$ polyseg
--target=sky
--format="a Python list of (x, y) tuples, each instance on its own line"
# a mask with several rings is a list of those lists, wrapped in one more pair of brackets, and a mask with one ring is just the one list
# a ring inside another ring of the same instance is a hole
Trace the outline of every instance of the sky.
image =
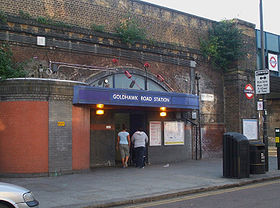
[[(236, 18), (255, 24), (257, 29), (260, 29), (260, 10), (259, 8), (260, 0), (141, 0), (143, 1), (166, 7), (187, 13), (212, 20), (219, 21), (227, 19), (231, 19)], [(280, 35), (280, 0), (263, 0), (263, 21), (264, 31)]]

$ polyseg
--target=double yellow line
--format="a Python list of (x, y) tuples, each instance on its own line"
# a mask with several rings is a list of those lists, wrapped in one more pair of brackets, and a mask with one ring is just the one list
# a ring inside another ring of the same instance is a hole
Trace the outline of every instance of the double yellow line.
[(272, 181), (266, 182), (253, 184), (247, 185), (241, 187), (237, 187), (219, 190), (215, 191), (211, 191), (202, 193), (189, 195), (187, 196), (179, 197), (163, 200), (141, 204), (138, 205), (136, 204), (132, 206), (126, 206), (126, 208), (143, 208), (153, 206), (157, 206), (165, 204), (178, 202), (195, 199), (203, 197), (205, 197), (217, 195), (225, 193), (233, 192), (243, 190), (255, 188), (280, 183), (280, 180), (274, 180), (276, 181)]

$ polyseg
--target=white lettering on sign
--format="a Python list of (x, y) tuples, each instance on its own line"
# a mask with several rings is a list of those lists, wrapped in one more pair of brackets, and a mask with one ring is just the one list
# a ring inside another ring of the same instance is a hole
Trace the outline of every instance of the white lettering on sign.
[(166, 102), (164, 103), (170, 102), (170, 99), (165, 97), (154, 97), (154, 102)]
[(113, 99), (116, 100), (131, 100), (138, 101), (138, 96), (134, 95), (130, 95), (120, 94), (113, 94)]
[(152, 97), (148, 96), (141, 96), (141, 101), (147, 101), (151, 102), (152, 101)]
[(255, 80), (256, 94), (266, 94), (270, 93), (270, 79), (269, 70), (256, 70), (255, 73)]
[(133, 101), (150, 102), (167, 103), (171, 102), (169, 97), (147, 96), (142, 95), (142, 96), (135, 95), (119, 94), (113, 94), (112, 98), (114, 99), (112, 100), (122, 100)]

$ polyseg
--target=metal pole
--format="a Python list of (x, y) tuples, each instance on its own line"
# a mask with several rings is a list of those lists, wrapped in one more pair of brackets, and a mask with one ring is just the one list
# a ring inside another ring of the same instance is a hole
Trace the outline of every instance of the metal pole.
[[(198, 115), (198, 130), (199, 146), (199, 159), (202, 159), (202, 148), (201, 133), (201, 128), (200, 113), (200, 109), (199, 107), (197, 111)], [(198, 74), (196, 72), (195, 78), (197, 82), (197, 94), (198, 98), (200, 96), (199, 81), (200, 78)]]
[(280, 170), (280, 156), (279, 158), (280, 154), (280, 147), (277, 147), (277, 158), (278, 170)]
[(145, 71), (145, 90), (148, 90), (147, 83), (147, 67), (144, 67)]
[[(268, 157), (268, 144), (267, 131), (267, 127), (266, 122), (267, 124), (266, 113), (267, 115), (266, 106), (266, 97), (264, 93), (263, 96), (263, 141), (265, 145), (265, 167), (267, 172), (269, 168)], [(261, 69), (264, 70), (265, 70), (265, 61), (264, 44), (264, 39), (263, 22), (263, 9), (262, 0), (260, 0), (260, 24), (261, 42)]]
[(264, 38), (263, 23), (263, 11), (262, 0), (260, 0), (260, 25), (261, 41), (261, 69), (264, 70), (265, 68), (265, 62), (264, 47)]

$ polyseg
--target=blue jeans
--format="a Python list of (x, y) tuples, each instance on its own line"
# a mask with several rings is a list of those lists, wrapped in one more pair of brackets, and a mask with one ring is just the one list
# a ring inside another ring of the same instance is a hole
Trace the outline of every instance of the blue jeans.
[(143, 166), (144, 168), (144, 159), (145, 147), (138, 147), (134, 149), (135, 151), (136, 167), (142, 168)]

